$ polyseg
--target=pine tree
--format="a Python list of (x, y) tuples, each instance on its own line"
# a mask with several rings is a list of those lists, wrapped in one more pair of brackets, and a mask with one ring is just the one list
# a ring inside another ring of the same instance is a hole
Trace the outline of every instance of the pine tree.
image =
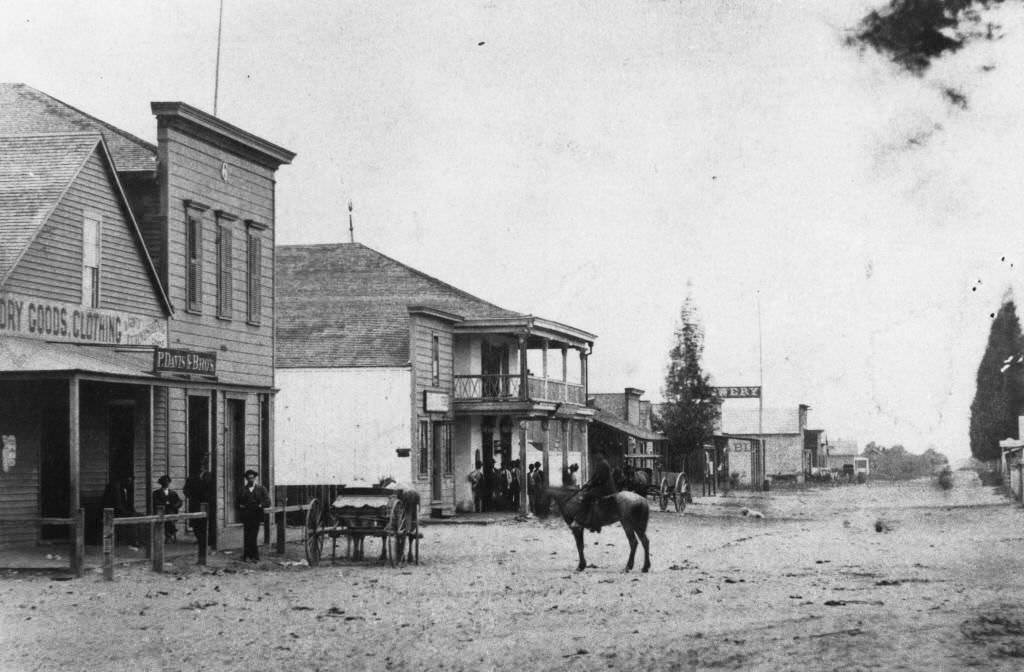
[(665, 403), (662, 416), (662, 428), (668, 439), (664, 466), (671, 471), (684, 471), (686, 460), (693, 455), (699, 455), (703, 445), (711, 443), (720, 408), (711, 386), (709, 376), (702, 371), (701, 365), (704, 343), (704, 334), (692, 295), (688, 295), (681, 308), (679, 325), (674, 334), (675, 342), (669, 353), (669, 360), (663, 392)]
[(1024, 407), (1024, 340), (1012, 298), (1007, 297), (992, 322), (987, 346), (978, 369), (975, 396), (970, 409), (970, 445), (972, 454), (976, 459), (986, 461), (1000, 459), (999, 440), (1018, 436), (1018, 416)]

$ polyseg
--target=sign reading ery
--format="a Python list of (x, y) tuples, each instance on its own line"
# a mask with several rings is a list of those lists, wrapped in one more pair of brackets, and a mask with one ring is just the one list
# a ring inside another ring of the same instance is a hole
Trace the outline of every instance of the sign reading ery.
[(730, 387), (714, 387), (713, 389), (716, 396), (720, 398), (760, 398), (761, 394), (761, 386), (732, 386)]

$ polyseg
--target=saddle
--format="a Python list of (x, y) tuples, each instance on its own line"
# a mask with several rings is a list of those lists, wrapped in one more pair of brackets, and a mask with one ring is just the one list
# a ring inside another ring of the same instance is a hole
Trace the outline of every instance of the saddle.
[(615, 494), (603, 496), (590, 502), (587, 509), (581, 517), (582, 519), (580, 522), (583, 527), (594, 533), (600, 533), (604, 522), (611, 518), (614, 510), (615, 504), (614, 500)]

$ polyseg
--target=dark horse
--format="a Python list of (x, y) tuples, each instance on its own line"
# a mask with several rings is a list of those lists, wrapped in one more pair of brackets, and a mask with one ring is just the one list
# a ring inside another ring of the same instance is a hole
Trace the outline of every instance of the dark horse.
[[(643, 573), (650, 570), (649, 541), (646, 532), (649, 516), (649, 506), (646, 499), (634, 492), (621, 491), (601, 499), (598, 505), (599, 516), (598, 523), (603, 526), (619, 522), (622, 526), (630, 546), (630, 552), (625, 572), (633, 569), (638, 540), (643, 544), (644, 556)], [(547, 490), (548, 495), (558, 508), (564, 520), (570, 526), (582, 504), (582, 490), (552, 487)], [(586, 567), (583, 546), (583, 528), (571, 528), (574, 536), (579, 557), (578, 571), (583, 571)]]

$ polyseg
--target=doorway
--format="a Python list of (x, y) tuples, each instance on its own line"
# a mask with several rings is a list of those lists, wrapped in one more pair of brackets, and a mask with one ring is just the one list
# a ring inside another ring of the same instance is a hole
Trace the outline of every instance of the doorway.
[(217, 470), (210, 439), (211, 434), (210, 401), (209, 396), (188, 396), (188, 463), (189, 476), (196, 477), (201, 475), (205, 458), (211, 476), (209, 480), (213, 485), (213, 492), (207, 492), (208, 502), (208, 521), (207, 526), (208, 540), (211, 547), (216, 548), (217, 520)]
[[(228, 488), (233, 497), (232, 504), (236, 499), (244, 484), (243, 473), (250, 466), (259, 472), (259, 465), (250, 465), (246, 464), (245, 437), (245, 401), (237, 399), (225, 399), (225, 451), (229, 459), (226, 468), (226, 476), (233, 485)], [(226, 509), (226, 521), (230, 524), (241, 522), (236, 506), (228, 505)]]
[(133, 403), (114, 403), (109, 406), (108, 415), (108, 483), (130, 478), (134, 480), (135, 472), (134, 465), (135, 442), (135, 409)]
[[(44, 413), (41, 431), (41, 452), (40, 497), (41, 515), (45, 517), (65, 517), (71, 515), (70, 505), (69, 415), (67, 407), (49, 407)], [(41, 526), (41, 535), (42, 539), (62, 539), (68, 537), (68, 528), (57, 526)]]

